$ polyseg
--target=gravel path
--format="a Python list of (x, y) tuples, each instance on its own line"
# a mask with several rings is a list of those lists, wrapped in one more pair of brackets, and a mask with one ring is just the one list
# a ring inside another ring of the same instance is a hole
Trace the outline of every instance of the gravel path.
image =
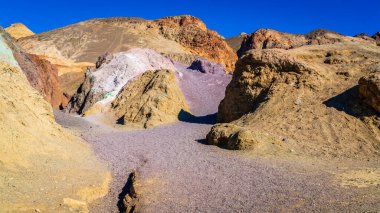
[[(126, 131), (92, 124), (83, 118), (56, 112), (57, 121), (62, 125), (74, 130), (93, 146), (96, 155), (107, 163), (113, 175), (113, 180), (111, 184), (109, 194), (91, 205), (91, 212), (118, 212), (117, 204), (119, 197), (131, 171), (138, 170), (139, 180), (144, 190), (140, 191), (143, 212), (231, 212), (298, 211), (304, 212), (315, 211), (351, 211), (376, 210), (380, 209), (377, 198), (367, 194), (365, 189), (342, 188), (333, 182), (330, 174), (323, 172), (317, 166), (313, 167), (305, 164), (250, 156), (243, 152), (224, 150), (214, 146), (205, 145), (205, 136), (212, 126), (206, 122), (210, 117), (181, 122), (146, 130)], [(223, 96), (224, 91), (220, 92), (220, 88), (228, 83), (229, 79), (213, 81), (211, 76), (187, 73), (182, 69), (183, 75), (179, 80), (180, 85), (184, 92), (193, 114), (202, 117), (216, 112), (218, 103)]]

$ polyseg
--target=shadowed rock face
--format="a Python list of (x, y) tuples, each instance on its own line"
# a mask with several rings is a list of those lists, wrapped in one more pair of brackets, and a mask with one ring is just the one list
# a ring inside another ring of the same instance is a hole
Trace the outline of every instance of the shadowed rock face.
[(240, 49), (242, 43), (245, 38), (249, 35), (243, 32), (239, 35), (234, 37), (228, 38), (226, 40), (227, 44), (236, 52)]
[[(380, 156), (380, 143), (378, 123), (379, 115), (359, 98), (358, 81), (362, 76), (366, 76), (371, 72), (370, 68), (380, 62), (380, 49), (376, 46), (360, 39), (345, 40), (331, 44), (317, 45), (306, 45), (288, 50), (280, 49), (256, 49), (248, 51), (237, 63), (232, 81), (227, 87), (225, 98), (219, 106), (218, 117), (218, 122), (229, 123), (215, 126), (208, 135), (208, 142), (229, 149), (251, 149), (261, 152), (274, 154), (279, 152), (294, 153), (316, 156), (341, 156), (353, 158), (371, 156)], [(378, 84), (376, 74), (372, 74), (359, 81), (366, 97), (377, 100)], [(376, 106), (378, 102), (369, 101), (372, 106)]]
[(204, 73), (216, 74), (225, 75), (226, 73), (225, 69), (224, 69), (223, 65), (216, 63), (203, 59), (198, 59), (194, 61), (193, 62), (188, 69), (196, 70), (201, 72)]
[(189, 111), (183, 94), (176, 82), (174, 71), (168, 70), (158, 70), (156, 71), (148, 71), (125, 85), (116, 98), (112, 103), (111, 111), (115, 113), (120, 123), (127, 125), (134, 124), (146, 128), (168, 123), (172, 123), (178, 121), (179, 114), (182, 110)]
[(234, 64), (237, 59), (232, 49), (227, 45), (222, 37), (212, 30), (208, 30), (203, 22), (197, 18), (190, 16), (177, 16), (159, 19), (154, 21), (132, 18), (95, 19), (71, 25), (58, 29), (19, 40), (20, 45), (30, 53), (44, 56), (53, 63), (59, 64), (65, 61), (68, 63), (88, 62), (93, 63), (97, 60), (97, 57), (106, 53), (115, 53), (129, 50), (133, 48), (148, 48), (153, 49), (170, 57), (174, 60), (179, 60), (188, 64), (198, 56), (223, 64), (229, 71), (233, 70)]
[(9, 47), (11, 48), (14, 56), (28, 80), (32, 87), (36, 89), (54, 108), (58, 108), (62, 102), (63, 95), (60, 86), (58, 79), (58, 75), (57, 68), (48, 61), (40, 58), (39, 56), (34, 55), (25, 53), (18, 45), (14, 43), (13, 39), (6, 33), (1, 29), (0, 33)]
[(378, 32), (372, 36), (373, 40), (374, 38), (375, 40), (376, 41), (378, 46), (380, 46), (380, 32)]
[(380, 113), (380, 66), (378, 65), (372, 69), (371, 73), (363, 77), (359, 80), (359, 90), (361, 97), (363, 97), (366, 103), (367, 103)]

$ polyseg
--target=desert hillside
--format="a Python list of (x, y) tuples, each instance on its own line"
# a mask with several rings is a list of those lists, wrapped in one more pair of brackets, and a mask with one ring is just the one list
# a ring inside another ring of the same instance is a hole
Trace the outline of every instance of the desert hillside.
[[(367, 14), (376, 17), (374, 4), (365, 8), (365, 15), (360, 9), (363, 5), (335, 7), (333, 1), (318, 8), (287, 2), (283, 6), (277, 2), (236, 2), (230, 4), (193, 1), (172, 6), (153, 1), (85, 3), (78, 1), (74, 5), (60, 4), (58, 11), (54, 1), (43, 5), (30, 2), (19, 3), (23, 10), (14, 10), (5, 1), (0, 16), (4, 23), (12, 23), (16, 18), (29, 24), (39, 34), (35, 34), (22, 24), (15, 24), (0, 31), (0, 212), (78, 212), (82, 213), (231, 212), (380, 212), (380, 35), (372, 19), (364, 18)], [(335, 30), (317, 29), (305, 34), (294, 34), (286, 32), (303, 32), (313, 26), (331, 27)], [(146, 18), (119, 17), (111, 18), (97, 18), (136, 13)], [(232, 35), (243, 30), (252, 32), (225, 39), (222, 35)], [(187, 12), (200, 15), (202, 19), (189, 15), (175, 15)], [(152, 20), (145, 19), (161, 17), (169, 11), (174, 15)], [(355, 11), (355, 17), (349, 17), (348, 7)], [(285, 31), (266, 28), (254, 29), (274, 26)], [(326, 9), (322, 18), (319, 11)]]
[[(254, 49), (247, 52), (238, 62), (232, 81), (227, 88), (225, 97), (219, 106), (218, 117), (219, 122), (232, 122), (228, 124), (221, 124), (214, 127), (208, 136), (209, 143), (232, 149), (244, 149), (249, 146), (253, 150), (272, 153), (281, 152), (293, 153), (297, 155), (310, 155), (319, 156), (323, 155), (345, 157), (359, 157), (378, 156), (380, 147), (379, 114), (359, 96), (359, 79), (379, 69), (379, 62), (380, 50), (376, 45), (347, 40), (331, 44), (311, 45), (285, 50), (275, 48), (266, 50)], [(264, 137), (253, 136), (258, 134)]]
[(12, 50), (7, 44), (3, 36), (0, 36), (0, 89), (2, 97), (0, 101), (0, 141), (1, 147), (0, 162), (0, 192), (0, 207), (3, 212), (14, 212), (53, 211), (64, 212), (74, 209), (78, 211), (86, 211), (90, 202), (102, 196), (106, 193), (110, 176), (105, 167), (95, 157), (87, 144), (80, 139), (70, 134), (55, 122), (51, 106), (41, 96), (29, 83), (18, 62), (14, 57)]
[(214, 31), (207, 29), (205, 24), (197, 18), (190, 16), (173, 16), (152, 21), (136, 18), (121, 18), (95, 19), (71, 25), (20, 40), (19, 44), (30, 53), (43, 56), (54, 64), (83, 63), (95, 63), (98, 57), (108, 52), (111, 53), (126, 51), (133, 48), (149, 48), (165, 54), (174, 60), (186, 63), (190, 63), (198, 56), (223, 64), (229, 71), (233, 70), (236, 57), (233, 50), (227, 45), (222, 37)]

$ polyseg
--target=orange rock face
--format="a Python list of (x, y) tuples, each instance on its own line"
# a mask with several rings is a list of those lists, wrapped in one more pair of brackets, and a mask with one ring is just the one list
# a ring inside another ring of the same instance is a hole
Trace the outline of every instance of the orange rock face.
[(233, 71), (237, 57), (234, 51), (224, 40), (217, 32), (207, 29), (205, 24), (199, 19), (195, 17), (191, 16), (176, 16), (172, 17), (168, 17), (156, 20), (154, 23), (158, 25), (161, 34), (165, 37), (171, 40), (178, 42), (183, 46), (188, 49), (194, 54), (198, 55), (207, 59), (213, 61), (220, 63), (224, 65), (228, 71)]
[(58, 108), (61, 104), (63, 99), (63, 94), (59, 83), (58, 76), (58, 71), (56, 67), (47, 60), (43, 59), (36, 55), (28, 54), (28, 56), (31, 60), (33, 62), (35, 71), (37, 72), (38, 78), (31, 78), (27, 76), (29, 81), (33, 83), (36, 89), (43, 95), (44, 99), (48, 101), (54, 108)]

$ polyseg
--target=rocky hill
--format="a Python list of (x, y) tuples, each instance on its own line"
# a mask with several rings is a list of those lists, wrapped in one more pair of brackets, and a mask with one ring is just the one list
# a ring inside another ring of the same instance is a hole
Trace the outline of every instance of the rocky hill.
[(223, 38), (214, 31), (207, 29), (205, 24), (197, 18), (190, 16), (173, 16), (152, 21), (135, 18), (119, 18), (95, 19), (75, 24), (23, 39), (19, 41), (20, 45), (30, 53), (43, 56), (54, 64), (61, 65), (67, 69), (61, 73), (69, 71), (70, 66), (78, 67), (78, 63), (90, 65), (94, 63), (99, 56), (107, 52), (112, 53), (122, 52), (135, 48), (149, 48), (166, 55), (177, 61), (185, 63), (189, 63), (199, 56), (223, 64), (230, 71), (234, 69), (234, 64), (237, 59), (234, 52), (226, 43)]
[[(20, 59), (16, 61), (17, 52), (8, 44), (9, 40), (2, 31), (0, 35), (0, 122), (0, 177), (0, 200), (1, 212), (64, 212), (75, 211), (86, 212), (88, 203), (106, 194), (110, 176), (106, 169), (95, 157), (89, 147), (78, 138), (70, 134), (55, 122), (51, 106), (47, 103), (37, 91), (29, 85), (27, 78), (22, 70)], [(30, 58), (20, 58), (25, 61)]]
[[(259, 153), (292, 153), (298, 155), (354, 157), (380, 156), (380, 116), (368, 103), (374, 107), (378, 106), (377, 94), (378, 90), (378, 76), (374, 74), (368, 75), (380, 61), (380, 49), (373, 44), (334, 35), (322, 39), (318, 45), (309, 45), (293, 48), (306, 41), (304, 36), (292, 36), (286, 35), (275, 40), (271, 36), (266, 45), (288, 47), (283, 49), (266, 49), (262, 50), (259, 42), (251, 42), (252, 47), (260, 47), (247, 52), (237, 63), (233, 78), (226, 91), (226, 96), (219, 106), (218, 119), (222, 123), (214, 126), (207, 137), (209, 143), (230, 149), (252, 149)], [(359, 94), (358, 82), (361, 77), (370, 75), (361, 80), (361, 95), (368, 99), (364, 102)], [(255, 35), (250, 37), (251, 41), (257, 41)], [(318, 33), (313, 36), (319, 37)]]
[(181, 111), (190, 112), (181, 90), (177, 84), (175, 74), (173, 70), (158, 70), (156, 71), (148, 71), (125, 85), (116, 98), (112, 103), (111, 111), (115, 114), (118, 119), (119, 123), (126, 125), (136, 125), (140, 127), (148, 128), (162, 124), (172, 123), (178, 121), (178, 117)]
[(39, 56), (25, 53), (24, 50), (14, 43), (14, 40), (2, 29), (0, 29), (0, 34), (5, 42), (11, 49), (15, 58), (28, 80), (32, 87), (34, 87), (54, 108), (58, 108), (61, 104), (63, 100), (63, 95), (58, 78), (58, 73), (57, 68), (48, 61), (41, 58)]
[(128, 82), (132, 79), (148, 70), (167, 69), (174, 70), (174, 64), (169, 59), (150, 49), (131, 49), (130, 51), (113, 54), (108, 54), (99, 58), (97, 65), (98, 69), (89, 70), (86, 74), (85, 80), (71, 100), (66, 110), (69, 112), (76, 112), (82, 114), (93, 114), (101, 111), (113, 101), (124, 86)]
[(4, 30), (10, 34), (12, 38), (17, 39), (15, 40), (22, 38), (35, 35), (35, 33), (34, 33), (23, 24), (21, 23), (15, 23), (11, 25)]
[[(346, 42), (354, 39), (358, 42), (362, 41), (360, 39), (342, 35), (335, 32), (323, 29), (317, 29), (306, 34), (295, 34), (285, 33), (270, 29), (260, 29), (250, 35), (245, 37), (242, 43), (240, 48), (237, 52), (239, 57), (243, 56), (245, 52), (254, 49), (271, 49), (275, 48), (282, 49), (291, 49), (306, 45), (315, 45), (332, 44), (340, 42)], [(363, 43), (371, 43), (370, 41), (368, 42), (363, 41)]]

